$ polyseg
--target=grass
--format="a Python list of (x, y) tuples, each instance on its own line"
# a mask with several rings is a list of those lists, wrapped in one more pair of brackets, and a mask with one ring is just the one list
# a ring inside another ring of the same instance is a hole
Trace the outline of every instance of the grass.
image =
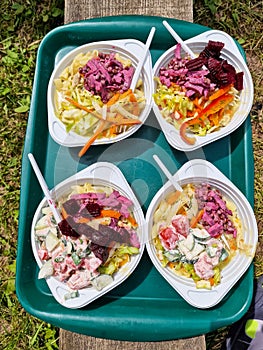
[(0, 158), (1, 165), (0, 182), (0, 263), (1, 267), (0, 280), (1, 319), (0, 328), (0, 348), (8, 350), (19, 349), (58, 349), (58, 331), (52, 327), (28, 315), (21, 307), (16, 297), (15, 290), (15, 273), (16, 245), (18, 225), (19, 199), (19, 180), (21, 169), (20, 163), (25, 134), (34, 74), (37, 49), (42, 38), (51, 28), (63, 23), (63, 1), (59, 0), (39, 1), (16, 1), (2, 0), (0, 10), (0, 24), (1, 28), (0, 39), (0, 114), (0, 133), (1, 137)]
[[(41, 40), (45, 34), (53, 28), (63, 23), (63, 14), (64, 2), (60, 0), (45, 0), (41, 1), (33, 0), (2, 0), (0, 10), (0, 111), (0, 138), (1, 142), (0, 153), (1, 170), (0, 175), (0, 286), (1, 315), (0, 330), (0, 349), (58, 349), (58, 330), (50, 325), (32, 317), (25, 312), (18, 302), (15, 291), (15, 270), (20, 188), (19, 183), (21, 168), (21, 156), (24, 140), (33, 82), (37, 49)], [(249, 67), (253, 77), (255, 88), (255, 97), (251, 114), (253, 133), (253, 142), (255, 165), (255, 209), (259, 230), (259, 242), (255, 260), (255, 277), (263, 274), (263, 241), (262, 237), (263, 219), (263, 205), (262, 193), (263, 165), (262, 161), (263, 149), (262, 139), (263, 135), (263, 85), (262, 24), (263, 18), (262, 1), (220, 0), (194, 0), (194, 21), (212, 28), (224, 30), (239, 41), (246, 53)], [(208, 349), (215, 350), (220, 348), (228, 329), (222, 329), (207, 335), (206, 340)]]

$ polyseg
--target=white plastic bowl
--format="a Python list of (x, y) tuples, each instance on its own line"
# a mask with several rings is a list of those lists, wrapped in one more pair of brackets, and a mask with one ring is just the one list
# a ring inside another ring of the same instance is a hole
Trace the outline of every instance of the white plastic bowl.
[[(58, 78), (65, 68), (70, 65), (75, 57), (80, 53), (86, 53), (90, 51), (97, 50), (104, 53), (108, 53), (113, 52), (118, 53), (123, 57), (132, 61), (132, 65), (136, 68), (145, 51), (145, 44), (139, 41), (132, 39), (128, 39), (126, 40), (117, 40), (96, 42), (80, 46), (67, 53), (57, 64), (54, 69), (49, 81), (47, 97), (48, 111), (48, 125), (50, 134), (54, 141), (61, 145), (69, 147), (75, 147), (82, 146), (87, 142), (88, 138), (71, 131), (67, 133), (65, 126), (56, 116), (54, 110), (54, 91), (55, 93), (54, 79)], [(150, 112), (152, 105), (153, 82), (152, 81), (152, 64), (150, 52), (148, 52), (143, 68), (141, 72), (141, 77), (143, 81), (145, 98), (146, 98), (146, 105), (139, 118), (142, 123), (128, 129), (127, 131), (120, 134), (113, 138), (101, 138), (96, 140), (92, 145), (107, 144), (119, 141), (128, 137), (137, 131), (146, 120)]]
[[(125, 281), (132, 273), (134, 271), (140, 260), (144, 251), (145, 241), (144, 235), (145, 225), (144, 214), (138, 201), (120, 170), (115, 166), (106, 162), (100, 162), (90, 166), (57, 185), (51, 192), (54, 198), (59, 198), (67, 194), (70, 190), (71, 186), (78, 184), (83, 184), (87, 182), (97, 185), (107, 186), (117, 190), (122, 194), (131, 199), (134, 204), (134, 208), (133, 213), (138, 224), (138, 229), (137, 231), (140, 242), (140, 250), (139, 254), (132, 256), (129, 262), (122, 267), (114, 276), (113, 282), (100, 291), (96, 290), (94, 287), (90, 287), (79, 290), (79, 296), (71, 299), (65, 300), (65, 294), (69, 293), (69, 289), (65, 283), (61, 282), (56, 278), (52, 276), (47, 278), (46, 281), (55, 299), (62, 305), (68, 308), (80, 308), (88, 304), (97, 299)], [(48, 205), (45, 197), (40, 203), (36, 211), (32, 222), (31, 231), (31, 242), (33, 253), (37, 263), (40, 268), (43, 264), (37, 253), (38, 249), (38, 244), (35, 239), (35, 225), (42, 215), (40, 210)]]
[[(185, 41), (194, 53), (198, 53), (202, 51), (210, 40), (219, 41), (225, 43), (225, 45), (221, 52), (221, 57), (234, 66), (237, 72), (244, 71), (243, 81), (244, 83), (244, 88), (241, 92), (240, 97), (240, 105), (229, 124), (219, 130), (203, 136), (198, 136), (194, 135), (196, 141), (194, 145), (189, 145), (183, 141), (175, 127), (167, 122), (162, 115), (157, 105), (153, 102), (153, 109), (162, 130), (169, 144), (176, 149), (187, 152), (192, 151), (224, 137), (228, 135), (238, 128), (245, 120), (249, 114), (253, 103), (254, 90), (252, 78), (247, 66), (234, 41), (229, 35), (221, 31), (212, 30)], [(158, 60), (154, 66), (153, 71), (153, 76), (158, 76), (159, 71), (162, 66), (166, 66), (174, 56), (175, 45), (164, 53)], [(156, 89), (156, 81), (154, 87), (154, 92)]]
[(188, 162), (182, 166), (174, 176), (181, 186), (185, 184), (192, 183), (199, 184), (205, 181), (218, 189), (237, 206), (238, 214), (242, 222), (244, 233), (244, 242), (251, 246), (250, 255), (241, 254), (237, 254), (221, 272), (221, 283), (210, 290), (201, 289), (197, 289), (193, 280), (189, 278), (177, 275), (168, 268), (164, 268), (161, 264), (156, 254), (156, 250), (152, 240), (152, 234), (153, 216), (161, 201), (166, 195), (175, 190), (169, 181), (158, 191), (152, 200), (147, 211), (146, 217), (146, 221), (148, 233), (148, 240), (146, 244), (147, 251), (151, 260), (158, 271), (177, 292), (191, 305), (198, 308), (211, 308), (220, 302), (247, 270), (251, 263), (255, 253), (258, 237), (258, 232), (256, 220), (252, 209), (246, 198), (234, 184), (213, 165), (208, 161), (197, 159)]

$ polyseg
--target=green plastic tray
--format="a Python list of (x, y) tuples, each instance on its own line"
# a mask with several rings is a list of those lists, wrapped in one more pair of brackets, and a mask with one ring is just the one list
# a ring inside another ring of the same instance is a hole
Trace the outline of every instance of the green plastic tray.
[[(48, 131), (46, 97), (47, 87), (55, 62), (71, 49), (88, 42), (113, 39), (134, 38), (145, 42), (151, 26), (156, 26), (156, 33), (151, 48), (153, 64), (164, 51), (174, 45), (174, 40), (161, 23), (164, 18), (139, 16), (116, 16), (83, 21), (56, 28), (43, 39), (38, 52), (32, 99), (25, 142), (22, 164), (21, 193), (18, 243), (16, 288), (18, 297), (25, 310), (34, 316), (61, 328), (97, 337), (133, 341), (157, 341), (196, 336), (233, 323), (243, 316), (251, 303), (253, 292), (253, 264), (217, 307), (205, 310), (197, 309), (187, 304), (159, 274), (151, 263), (146, 251), (135, 272), (121, 285), (86, 307), (75, 310), (65, 308), (56, 302), (49, 291), (45, 280), (37, 280), (38, 268), (31, 249), (30, 238), (31, 223), (36, 208), (43, 196), (40, 187), (28, 161), (27, 154), (33, 152), (50, 188), (71, 175), (96, 161), (110, 161), (119, 167), (132, 187), (145, 212), (153, 196), (166, 181), (157, 168), (151, 156), (155, 153), (163, 159), (171, 172), (175, 172), (183, 164), (190, 159), (202, 158), (211, 162), (233, 181), (253, 205), (253, 157), (251, 137), (251, 126), (249, 118), (232, 134), (199, 150), (187, 154), (170, 148), (152, 113), (145, 125), (129, 138), (118, 143), (107, 146), (92, 146), (84, 158), (78, 159), (79, 148), (71, 148), (61, 147), (52, 140)], [(167, 19), (182, 38), (187, 39), (208, 30), (210, 28), (182, 21)]]

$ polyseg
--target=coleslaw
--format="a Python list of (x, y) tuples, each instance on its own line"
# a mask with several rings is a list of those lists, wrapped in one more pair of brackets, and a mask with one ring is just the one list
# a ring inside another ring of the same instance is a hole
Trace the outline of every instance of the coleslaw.
[[(116, 53), (103, 53), (96, 50), (85, 53), (80, 53), (75, 57), (70, 65), (65, 68), (58, 78), (54, 79), (55, 89), (54, 97), (55, 115), (65, 126), (67, 132), (72, 131), (79, 135), (84, 136), (91, 137), (98, 127), (100, 120), (103, 119), (103, 108), (106, 108), (106, 119), (117, 120), (121, 116), (127, 120), (131, 120), (139, 122), (139, 117), (145, 106), (145, 99), (143, 83), (140, 78), (134, 91), (129, 89), (134, 71), (131, 60), (127, 59)], [(129, 129), (133, 125), (125, 124), (118, 124), (110, 123), (98, 137), (111, 138)]]

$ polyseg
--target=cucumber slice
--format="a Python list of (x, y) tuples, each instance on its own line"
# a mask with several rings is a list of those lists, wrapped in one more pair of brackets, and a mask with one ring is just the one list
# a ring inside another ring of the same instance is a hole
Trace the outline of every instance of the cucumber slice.
[(218, 250), (218, 247), (208, 246), (207, 245), (206, 251), (209, 257), (211, 258), (215, 257)]
[(74, 250), (74, 248), (72, 242), (68, 241), (67, 242), (66, 246), (67, 254), (71, 254)]
[(181, 254), (184, 255), (188, 255), (186, 254), (190, 253), (190, 250), (186, 247), (184, 243), (186, 241), (184, 240), (180, 240), (182, 241), (178, 241), (178, 248)]
[(195, 245), (195, 241), (194, 237), (190, 232), (186, 238), (179, 241), (178, 242), (178, 247), (180, 252), (184, 255), (188, 254), (193, 249)]
[(59, 238), (53, 233), (51, 232), (49, 232), (46, 238), (46, 241), (45, 242), (47, 250), (50, 252), (57, 247), (60, 242)]
[(224, 247), (221, 252), (220, 261), (224, 261), (229, 255), (226, 249)]
[(46, 261), (42, 266), (40, 270), (38, 275), (38, 279), (46, 278), (52, 276), (54, 271), (52, 263), (52, 262), (51, 258), (50, 260)]
[(45, 228), (50, 227), (49, 221), (50, 222), (49, 218), (46, 214), (45, 216), (41, 217), (37, 222), (35, 226), (35, 230), (40, 230)]
[(193, 234), (190, 232), (187, 237), (184, 241), (184, 244), (186, 248), (190, 251), (194, 248), (195, 242), (195, 240)]
[(195, 242), (195, 245), (192, 251), (191, 250), (192, 259), (194, 259), (195, 258), (205, 250), (205, 246), (204, 245), (197, 242)]
[(64, 300), (66, 301), (70, 299), (72, 299), (78, 297), (79, 297), (79, 293), (76, 289), (76, 291), (73, 291), (65, 294), (64, 296)]
[(180, 260), (182, 255), (179, 251), (180, 250), (174, 250), (170, 251), (166, 251), (162, 254), (170, 261), (173, 262), (178, 261)]
[(208, 231), (204, 229), (201, 229), (195, 228), (191, 230), (192, 235), (198, 240), (201, 241), (206, 241), (211, 238), (211, 237)]
[[(200, 244), (194, 240), (194, 244), (191, 250), (187, 249), (189, 248), (185, 246), (185, 241), (187, 240), (183, 240), (178, 242), (178, 247), (181, 253), (185, 256), (185, 260), (188, 261), (192, 261), (196, 259), (194, 258), (197, 258), (199, 254), (205, 250), (205, 246), (201, 244)], [(181, 260), (182, 262), (182, 259)]]

